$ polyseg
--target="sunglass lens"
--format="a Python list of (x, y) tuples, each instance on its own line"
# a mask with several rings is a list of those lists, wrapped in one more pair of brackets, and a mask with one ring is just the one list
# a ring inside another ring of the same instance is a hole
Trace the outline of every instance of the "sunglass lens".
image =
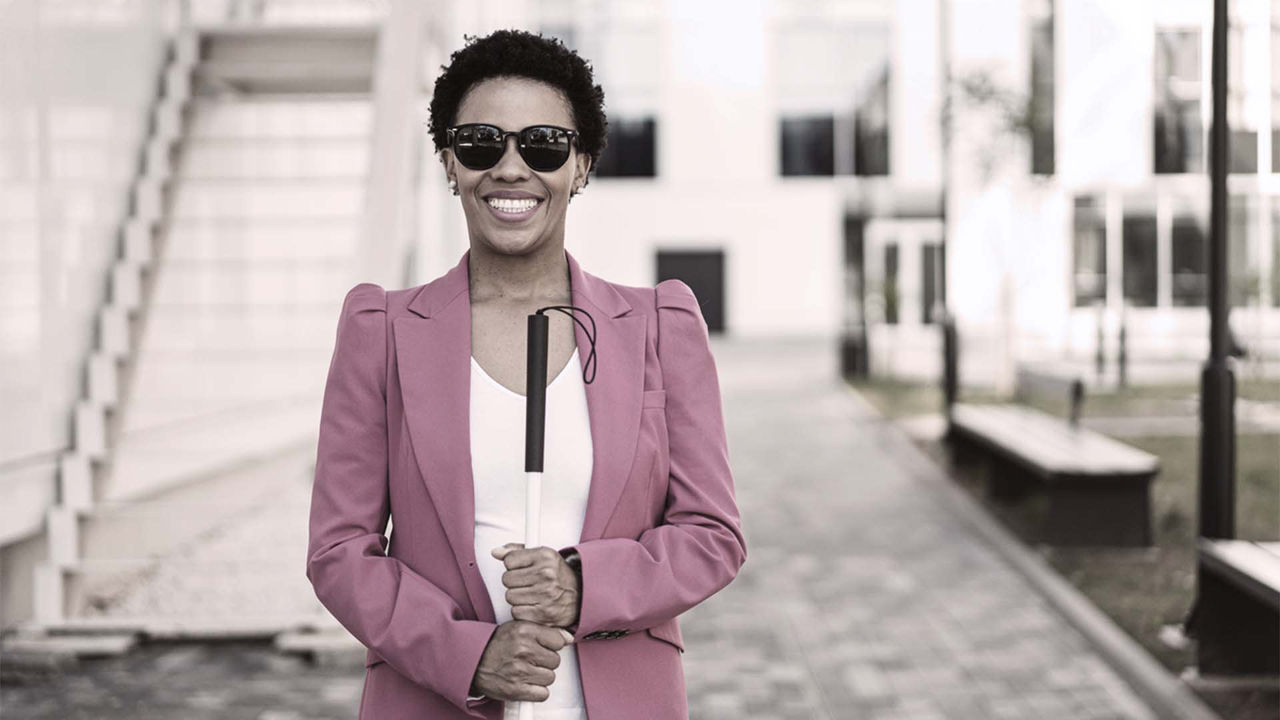
[(566, 133), (557, 128), (545, 126), (535, 126), (524, 130), (521, 139), (522, 148), (521, 155), (532, 170), (545, 172), (555, 170), (562, 166), (569, 156), (570, 138)]
[(455, 136), (455, 145), (454, 149), (457, 159), (466, 167), (473, 170), (483, 170), (494, 166), (500, 159), (504, 150), (501, 132), (494, 126), (474, 125), (459, 128)]

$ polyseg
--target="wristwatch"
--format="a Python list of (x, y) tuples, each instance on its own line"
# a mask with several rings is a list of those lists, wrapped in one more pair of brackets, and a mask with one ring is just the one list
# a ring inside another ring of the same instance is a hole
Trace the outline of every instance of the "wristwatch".
[[(576, 549), (571, 547), (560, 551), (561, 556), (563, 557), (565, 562), (573, 571), (577, 578), (579, 590), (577, 602), (577, 609), (579, 614), (581, 612), (582, 594), (582, 580), (581, 559), (579, 554)], [(572, 635), (577, 633), (578, 623), (576, 620), (567, 629)]]
[(559, 552), (566, 563), (578, 576), (581, 580), (581, 560), (576, 548), (568, 548)]

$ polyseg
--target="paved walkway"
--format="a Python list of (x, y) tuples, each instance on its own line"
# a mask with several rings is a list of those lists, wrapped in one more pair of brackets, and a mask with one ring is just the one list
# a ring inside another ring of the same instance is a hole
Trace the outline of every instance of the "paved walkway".
[[(734, 584), (681, 618), (688, 650), (684, 656), (692, 718), (704, 720), (759, 718), (900, 720), (1034, 718), (1038, 720), (1143, 719), (1155, 717), (1070, 625), (909, 470), (886, 450), (886, 427), (836, 379), (836, 347), (827, 343), (716, 343), (736, 480), (748, 543), (748, 562)], [(87, 663), (73, 675), (5, 689), (2, 705), (16, 717), (79, 717), (77, 697), (98, 717), (281, 718), (353, 717), (360, 690), (360, 668), (313, 670), (291, 659), (263, 660), (265, 649), (210, 645), (202, 647), (144, 648), (122, 659)], [(248, 542), (282, 549), (280, 543), (305, 542), (306, 484), (296, 477), (283, 481), (277, 511), (253, 515), (221, 534), (217, 551), (206, 546), (200, 560), (216, 564), (218, 551), (234, 558)], [(212, 598), (196, 581), (179, 582), (161, 568), (165, 589), (141, 585), (133, 602), (196, 612)], [(293, 612), (314, 602), (303, 585), (300, 550), (296, 565), (276, 591), (290, 596), (279, 609)], [(221, 616), (241, 601), (224, 592), (216, 596)], [(258, 573), (247, 573), (255, 579), (249, 602), (261, 602), (265, 588)], [(156, 683), (154, 669), (165, 669), (166, 681)], [(164, 599), (140, 600), (140, 596), (169, 593)]]
[(885, 428), (837, 378), (835, 348), (799, 342), (767, 348), (735, 344), (717, 347), (728, 418), (730, 448), (748, 543), (748, 561), (734, 584), (682, 618), (686, 644), (685, 664), (693, 717), (899, 720), (940, 718), (1073, 720), (1154, 717), (1128, 688), (1050, 606), (900, 463), (886, 452)]

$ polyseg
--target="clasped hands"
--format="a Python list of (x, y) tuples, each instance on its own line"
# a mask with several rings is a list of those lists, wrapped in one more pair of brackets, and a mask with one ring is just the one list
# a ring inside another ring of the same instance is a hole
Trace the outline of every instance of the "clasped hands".
[(573, 637), (565, 628), (577, 622), (581, 603), (580, 579), (555, 549), (546, 546), (530, 549), (519, 543), (509, 543), (491, 551), (493, 556), (503, 561), (506, 569), (501, 581), (507, 589), (506, 600), (512, 607), (512, 621), (501, 624), (492, 636), (482, 655), (470, 691), (505, 701), (544, 701), (551, 695), (548, 687), (555, 679), (554, 670), (560, 663), (559, 650), (573, 641)]

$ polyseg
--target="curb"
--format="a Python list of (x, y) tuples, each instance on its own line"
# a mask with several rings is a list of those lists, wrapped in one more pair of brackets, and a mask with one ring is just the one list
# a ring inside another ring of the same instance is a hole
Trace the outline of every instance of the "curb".
[(930, 486), (929, 497), (971, 529), (1036, 590), (1089, 642), (1104, 660), (1159, 717), (1171, 720), (1222, 720), (1193, 691), (1161, 665), (1084, 595), (1062, 577), (1044, 560), (1027, 548), (960, 487), (898, 428), (884, 419), (881, 413), (841, 378), (838, 384), (856, 404), (879, 422), (876, 427), (884, 438), (887, 450), (913, 477)]

